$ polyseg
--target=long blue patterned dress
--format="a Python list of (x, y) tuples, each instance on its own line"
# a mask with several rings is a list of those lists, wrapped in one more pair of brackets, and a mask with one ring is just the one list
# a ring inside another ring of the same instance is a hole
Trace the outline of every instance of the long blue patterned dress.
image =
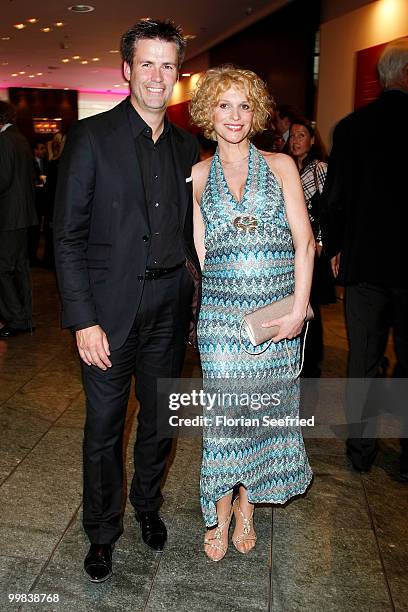
[[(281, 187), (262, 155), (250, 144), (248, 164), (248, 175), (242, 200), (238, 203), (229, 191), (217, 150), (214, 156), (200, 205), (205, 225), (205, 243), (206, 253), (203, 271), (202, 300), (198, 328), (198, 342), (203, 373), (204, 389), (225, 389), (230, 390), (256, 389), (262, 392), (275, 388), (278, 381), (285, 381), (286, 389), (284, 396), (286, 405), (267, 410), (270, 416), (283, 413), (297, 416), (299, 407), (299, 386), (292, 373), (299, 367), (299, 338), (272, 344), (263, 354), (256, 356), (248, 355), (242, 348), (239, 338), (239, 327), (243, 314), (291, 294), (294, 290), (294, 250)], [(250, 503), (282, 503), (306, 490), (312, 478), (300, 428), (278, 429), (259, 426), (232, 437), (222, 432), (219, 436), (211, 427), (204, 430), (200, 492), (201, 504), (205, 523), (209, 528), (217, 523), (215, 502), (230, 492), (237, 483), (245, 485)], [(255, 231), (238, 231), (233, 223), (237, 216), (250, 213), (258, 219)]]

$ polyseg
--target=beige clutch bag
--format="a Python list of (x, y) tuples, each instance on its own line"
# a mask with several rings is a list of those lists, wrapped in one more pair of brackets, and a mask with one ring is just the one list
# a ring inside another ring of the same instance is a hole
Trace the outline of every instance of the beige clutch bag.
[[(279, 328), (278, 326), (264, 328), (260, 325), (265, 322), (277, 319), (290, 313), (293, 310), (294, 296), (293, 294), (244, 315), (242, 321), (243, 325), (246, 329), (249, 338), (253, 346), (256, 346), (271, 339), (278, 334)], [(315, 316), (309, 303), (306, 315), (305, 322), (309, 321)]]

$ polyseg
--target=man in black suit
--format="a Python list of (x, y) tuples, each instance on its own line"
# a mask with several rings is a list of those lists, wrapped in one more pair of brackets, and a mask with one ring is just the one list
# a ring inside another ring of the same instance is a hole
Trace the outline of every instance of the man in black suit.
[(63, 307), (63, 326), (74, 329), (82, 365), (87, 408), (84, 442), (84, 498), (83, 523), (91, 545), (84, 567), (92, 582), (100, 582), (110, 577), (112, 544), (122, 534), (123, 471), (122, 442), (131, 378), (135, 375), (136, 395), (140, 403), (137, 437), (134, 452), (135, 472), (129, 493), (145, 543), (157, 552), (162, 550), (166, 540), (166, 528), (158, 513), (162, 498), (160, 487), (172, 441), (158, 437), (157, 379), (180, 376), (191, 319), (191, 308), (199, 265), (193, 244), (191, 167), (198, 159), (198, 143), (194, 137), (168, 122), (166, 107), (177, 79), (186, 44), (179, 29), (170, 22), (145, 20), (139, 22), (122, 36), (123, 72), (130, 85), (130, 97), (108, 112), (78, 122), (69, 133), (60, 165), (54, 219), (56, 267)]
[[(408, 221), (406, 145), (408, 141), (408, 38), (393, 42), (387, 46), (379, 60), (378, 71), (384, 90), (376, 100), (343, 119), (335, 129), (322, 201), (322, 224), (324, 248), (332, 260), (333, 273), (345, 287), (345, 313), (349, 342), (348, 375), (349, 380), (346, 396), (346, 409), (349, 426), (347, 453), (355, 469), (362, 471), (369, 470), (377, 452), (375, 433), (370, 427), (370, 403), (366, 402), (369, 386), (358, 385), (350, 379), (364, 379), (376, 377), (383, 358), (390, 328), (393, 325), (399, 377), (408, 377), (408, 276), (407, 235)], [(408, 482), (408, 444), (405, 436), (401, 441), (402, 449), (400, 469), (401, 478)], [(386, 141), (379, 136), (392, 117), (394, 129), (387, 131)]]
[(34, 203), (34, 171), (31, 151), (28, 143), (15, 125), (15, 110), (9, 103), (0, 100), (0, 314), (5, 324), (0, 330), (0, 338), (7, 338), (23, 332), (32, 331), (32, 300), (31, 283), (27, 249), (27, 229), (37, 222)]

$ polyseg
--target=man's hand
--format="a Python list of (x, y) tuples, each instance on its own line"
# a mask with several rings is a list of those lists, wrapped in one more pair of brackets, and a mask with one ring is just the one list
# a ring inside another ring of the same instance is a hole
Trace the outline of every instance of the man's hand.
[(79, 353), (82, 360), (89, 366), (94, 365), (105, 371), (112, 366), (111, 362), (109, 358), (110, 353), (108, 340), (106, 334), (98, 324), (75, 332), (76, 334), (76, 340)]
[(337, 278), (339, 272), (340, 260), (341, 253), (339, 252), (338, 254), (331, 258), (330, 263), (332, 272), (335, 278)]

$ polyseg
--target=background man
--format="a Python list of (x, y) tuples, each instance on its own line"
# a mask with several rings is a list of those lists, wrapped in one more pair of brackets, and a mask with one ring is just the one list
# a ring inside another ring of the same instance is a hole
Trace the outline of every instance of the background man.
[(34, 172), (32, 154), (28, 143), (15, 125), (15, 109), (9, 104), (0, 100), (0, 312), (5, 324), (0, 330), (0, 338), (7, 338), (23, 332), (32, 331), (32, 296), (30, 274), (27, 250), (27, 229), (37, 223), (34, 202)]
[(198, 159), (198, 144), (194, 137), (173, 125), (166, 119), (166, 108), (176, 82), (185, 47), (181, 31), (170, 22), (148, 20), (139, 22), (122, 36), (123, 72), (130, 85), (130, 97), (110, 111), (79, 122), (69, 135), (60, 164), (54, 223), (56, 266), (63, 306), (63, 325), (75, 330), (87, 400), (87, 414), (84, 443), (84, 528), (92, 544), (84, 566), (92, 582), (100, 582), (110, 577), (112, 544), (122, 533), (123, 472), (122, 457), (122, 440), (131, 379), (135, 375), (136, 394), (140, 403), (137, 438), (134, 452), (135, 472), (129, 496), (141, 525), (143, 541), (157, 552), (162, 550), (166, 540), (166, 527), (157, 512), (162, 500), (160, 485), (172, 441), (157, 437), (157, 378), (180, 376), (188, 333), (194, 284), (186, 265), (199, 267), (192, 236), (192, 200), (191, 167)]
[[(324, 246), (332, 261), (333, 272), (345, 287), (345, 314), (349, 340), (348, 379), (375, 377), (383, 358), (390, 328), (393, 324), (396, 356), (398, 361), (398, 376), (407, 378), (408, 374), (408, 252), (406, 248), (408, 220), (405, 144), (408, 138), (408, 38), (403, 38), (388, 45), (379, 60), (378, 71), (384, 90), (377, 100), (351, 114), (338, 124), (333, 134), (333, 143), (323, 195), (321, 220)], [(347, 417), (350, 424), (347, 453), (355, 469), (362, 471), (368, 471), (376, 455), (376, 440), (371, 437), (363, 421), (365, 398), (361, 385), (357, 386), (350, 381), (346, 402)], [(400, 471), (401, 478), (408, 482), (408, 440), (403, 437)], [(396, 128), (389, 133), (386, 147), (378, 139), (378, 127), (387, 123), (391, 116)]]

